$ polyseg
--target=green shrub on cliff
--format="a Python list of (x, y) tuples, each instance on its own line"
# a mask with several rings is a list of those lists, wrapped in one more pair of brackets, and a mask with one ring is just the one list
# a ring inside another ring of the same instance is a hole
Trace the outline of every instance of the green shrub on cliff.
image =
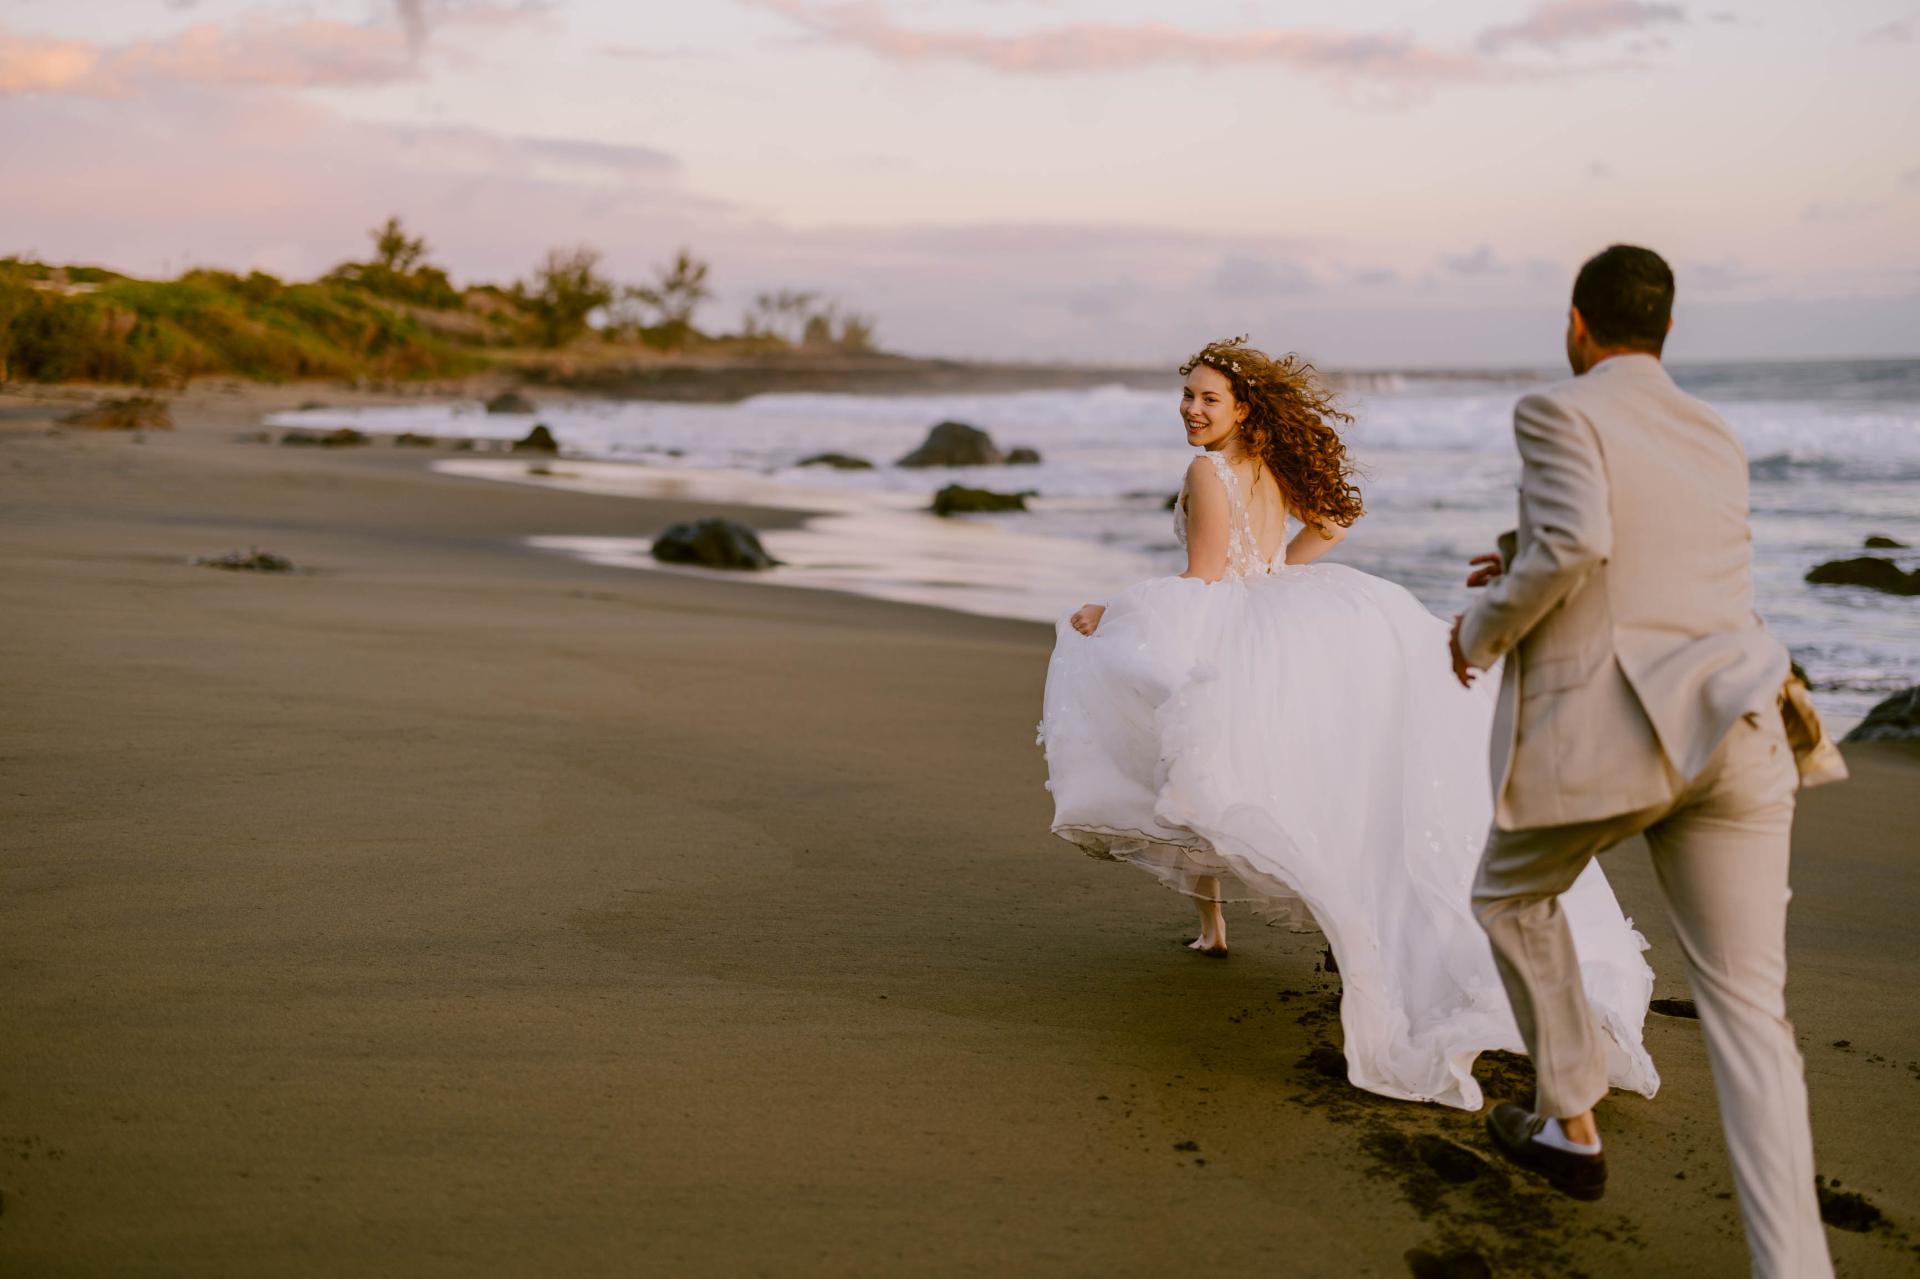
[(873, 351), (873, 323), (813, 293), (785, 290), (761, 295), (738, 336), (708, 336), (694, 325), (696, 310), (712, 296), (709, 265), (684, 248), (645, 285), (620, 286), (603, 273), (600, 253), (587, 246), (549, 251), (527, 279), (505, 288), (481, 283), (457, 290), (445, 272), (427, 261), (428, 245), (393, 216), (369, 232), (374, 252), (368, 261), (343, 263), (312, 283), (289, 283), (261, 271), (190, 270), (174, 280), (140, 280), (92, 266), (58, 266), (17, 258), (0, 258), (0, 381), (89, 381), (161, 386), (211, 374), (271, 381), (298, 379), (395, 379), (466, 374), (497, 358), (536, 378), (548, 366), (528, 348), (579, 347), (590, 363), (605, 367), (638, 347), (677, 351), (697, 347), (758, 357), (781, 352), (860, 353)]
[(289, 285), (259, 271), (244, 277), (223, 271), (193, 270), (174, 281), (146, 281), (115, 277), (81, 292), (56, 286), (24, 263), (0, 261), (0, 376), (15, 380), (121, 382), (151, 385), (211, 374), (235, 375), (260, 380), (363, 377), (396, 378), (466, 372), (480, 363), (405, 313), (352, 285), (332, 280)]

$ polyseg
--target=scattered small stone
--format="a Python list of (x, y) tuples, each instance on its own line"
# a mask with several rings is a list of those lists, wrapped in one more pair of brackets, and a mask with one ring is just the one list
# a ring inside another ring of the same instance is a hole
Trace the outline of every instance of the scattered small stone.
[(489, 414), (531, 414), (536, 412), (536, 405), (516, 390), (508, 390), (486, 401), (485, 408)]
[(404, 432), (394, 437), (393, 444), (398, 447), (436, 447), (439, 442), (437, 437), (409, 432)]
[(219, 556), (206, 556), (196, 557), (190, 562), (195, 565), (231, 571), (247, 571), (280, 573), (291, 572), (295, 569), (290, 559), (253, 549), (245, 552), (234, 550)]
[(1026, 497), (1033, 495), (1030, 491), (1006, 494), (956, 484), (947, 486), (936, 493), (929, 509), (936, 515), (944, 517), (966, 513), (1026, 511)]
[(1851, 1041), (1847, 1039), (1840, 1039), (1832, 1042), (1831, 1046), (1836, 1049), (1846, 1050), (1851, 1048)]
[(1842, 739), (1846, 742), (1907, 741), (1920, 740), (1920, 684), (1906, 690), (1892, 694), (1874, 706), (1863, 720)]
[(1907, 549), (1907, 544), (1885, 535), (1874, 534), (1866, 537), (1863, 544), (1866, 549)]
[(297, 411), (303, 412), (324, 409), (330, 406), (324, 402), (313, 400), (308, 400), (300, 403), (297, 407)]
[(1838, 1190), (1839, 1181), (1828, 1182), (1816, 1176), (1816, 1190), (1822, 1219), (1827, 1224), (1839, 1229), (1862, 1233), (1870, 1231), (1883, 1220), (1883, 1215), (1877, 1206), (1856, 1192)]
[(345, 427), (326, 432), (291, 431), (283, 435), (280, 441), (281, 445), (294, 446), (349, 447), (370, 444), (370, 437), (360, 431)]
[(169, 401), (153, 396), (139, 395), (130, 397), (103, 399), (90, 408), (73, 413), (61, 419), (65, 424), (91, 428), (121, 430), (169, 429), (173, 426)]
[(1184, 1140), (1173, 1144), (1173, 1150), (1184, 1152), (1197, 1152), (1199, 1149), (1197, 1142), (1190, 1140)]
[(797, 465), (801, 467), (825, 466), (840, 470), (856, 470), (873, 469), (873, 463), (863, 458), (836, 452), (828, 452), (811, 456), (801, 460)]
[(737, 522), (716, 517), (672, 525), (654, 540), (651, 550), (654, 558), (666, 563), (689, 564), (721, 569), (754, 571), (773, 567), (779, 563), (762, 546), (754, 530)]
[(1657, 999), (1650, 1002), (1649, 1007), (1651, 1011), (1665, 1016), (1698, 1020), (1699, 1016), (1696, 1004), (1692, 999)]
[(1806, 575), (1805, 581), (1813, 584), (1851, 586), (1858, 586), (1900, 596), (1920, 595), (1920, 570), (1909, 572), (1901, 569), (1894, 561), (1881, 557), (1863, 556), (1818, 565)]
[(944, 421), (935, 425), (922, 445), (900, 459), (896, 464), (902, 467), (912, 467), (1002, 465), (1006, 459), (987, 433), (967, 424), (953, 421)]
[(1007, 454), (1005, 460), (1007, 465), (1032, 465), (1039, 464), (1042, 460), (1041, 456), (1038, 451), (1030, 447), (1022, 447), (1012, 448)]
[(1417, 1247), (1406, 1252), (1404, 1258), (1414, 1279), (1491, 1279), (1492, 1271), (1490, 1265), (1482, 1255), (1471, 1250), (1461, 1249), (1438, 1255)]
[(234, 437), (235, 442), (250, 444), (265, 444), (273, 442), (273, 436), (269, 431), (257, 431), (240, 433)]
[(1415, 1149), (1420, 1159), (1442, 1179), (1455, 1184), (1463, 1184), (1477, 1179), (1486, 1171), (1487, 1165), (1483, 1159), (1468, 1149), (1434, 1135), (1423, 1134), (1415, 1138)]
[(559, 447), (549, 427), (543, 423), (536, 423), (527, 436), (512, 443), (512, 452), (529, 452), (558, 453)]

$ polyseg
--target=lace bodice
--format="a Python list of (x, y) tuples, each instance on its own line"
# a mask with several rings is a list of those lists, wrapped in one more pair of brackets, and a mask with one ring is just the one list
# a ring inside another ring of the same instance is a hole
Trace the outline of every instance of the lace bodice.
[[(1270, 560), (1262, 555), (1251, 522), (1250, 514), (1242, 497), (1238, 478), (1230, 464), (1219, 452), (1209, 451), (1203, 454), (1214, 466), (1224, 485), (1228, 496), (1230, 525), (1225, 577), (1240, 578), (1271, 574), (1282, 566), (1291, 530), (1291, 516), (1283, 528), (1280, 544)], [(1175, 533), (1181, 545), (1187, 545), (1187, 511), (1186, 494), (1184, 490), (1175, 506)]]

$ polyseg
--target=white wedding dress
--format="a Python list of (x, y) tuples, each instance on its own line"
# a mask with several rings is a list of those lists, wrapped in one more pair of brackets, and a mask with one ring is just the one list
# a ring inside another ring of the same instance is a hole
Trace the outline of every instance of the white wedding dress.
[[(1095, 856), (1133, 863), (1190, 896), (1201, 877), (1218, 877), (1221, 900), (1246, 901), (1274, 922), (1324, 931), (1343, 984), (1341, 1015), (1350, 1082), (1386, 1096), (1478, 1109), (1484, 1100), (1470, 1068), (1482, 1050), (1525, 1051), (1485, 938), (1470, 911), (1470, 885), (1492, 816), (1486, 760), (1497, 674), (1463, 690), (1445, 660), (1448, 627), (1397, 585), (1341, 565), (1289, 566), (1262, 558), (1232, 468), (1211, 452), (1227, 488), (1232, 521), (1227, 572), (1217, 584), (1170, 576), (1143, 582), (1114, 595), (1092, 637), (1061, 622), (1048, 674), (1040, 733), (1056, 807), (1053, 830)], [(1625, 918), (1596, 860), (1561, 899), (1576, 936), (1585, 987), (1604, 1030), (1610, 1083), (1652, 1097), (1660, 1080), (1641, 1038), (1653, 981), (1642, 938)], [(1184, 500), (1174, 518), (1185, 542)]]

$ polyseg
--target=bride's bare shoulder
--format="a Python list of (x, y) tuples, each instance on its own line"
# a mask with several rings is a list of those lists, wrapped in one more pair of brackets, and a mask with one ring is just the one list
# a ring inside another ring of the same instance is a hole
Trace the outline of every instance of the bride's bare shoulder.
[(1183, 488), (1188, 492), (1207, 491), (1224, 493), (1224, 483), (1210, 453), (1201, 453), (1194, 457), (1187, 468)]

